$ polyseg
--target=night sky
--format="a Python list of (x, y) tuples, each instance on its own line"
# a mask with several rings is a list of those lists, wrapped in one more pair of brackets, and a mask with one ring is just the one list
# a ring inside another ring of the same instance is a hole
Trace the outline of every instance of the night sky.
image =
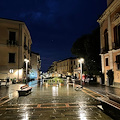
[(99, 17), (107, 7), (107, 0), (0, 0), (0, 18), (4, 18), (18, 20), (25, 22), (30, 32), (32, 39), (33, 44), (32, 45), (32, 51), (39, 53), (41, 57), (42, 63), (42, 71), (46, 71), (48, 67), (52, 64), (53, 61), (56, 61), (64, 59), (72, 56), (71, 51), (72, 44), (73, 44), (75, 40), (84, 34), (88, 34), (98, 26), (97, 20)]

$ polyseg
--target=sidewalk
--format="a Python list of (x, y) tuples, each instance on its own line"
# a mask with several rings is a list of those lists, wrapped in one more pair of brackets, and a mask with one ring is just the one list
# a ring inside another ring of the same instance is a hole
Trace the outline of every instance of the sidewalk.
[[(8, 83), (6, 87), (6, 83), (2, 83), (1, 87), (0, 88), (0, 98), (7, 96), (10, 96), (8, 97), (15, 95), (17, 95), (17, 90), (20, 89), (21, 86), (26, 85), (22, 83), (16, 84), (12, 84), (10, 81), (9, 85)], [(33, 81), (32, 81), (27, 84), (32, 87), (37, 84), (37, 80)]]
[(119, 88), (108, 86), (103, 85), (99, 84), (91, 84), (87, 83), (82, 86), (86, 88), (87, 88), (102, 95), (107, 95), (107, 93), (111, 93), (115, 95), (120, 97), (120, 88)]

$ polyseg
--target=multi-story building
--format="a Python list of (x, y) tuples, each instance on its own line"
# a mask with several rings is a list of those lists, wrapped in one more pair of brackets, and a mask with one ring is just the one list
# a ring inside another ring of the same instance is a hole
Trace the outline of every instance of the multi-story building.
[(68, 76), (66, 75), (73, 76), (79, 77), (80, 69), (80, 63), (78, 62), (78, 58), (74, 58), (70, 57), (72, 58), (68, 58), (64, 60), (62, 60), (57, 62), (57, 73), (62, 75), (63, 76)]
[(53, 63), (54, 69), (54, 73), (57, 72), (57, 61), (54, 61)]
[(54, 61), (50, 67), (48, 68), (47, 72), (49, 77), (58, 77), (57, 70), (57, 61)]
[[(6, 19), (0, 19), (0, 79), (5, 79), (6, 77), (15, 78), (19, 80), (21, 80), (26, 77), (26, 76), (29, 72), (30, 66), (30, 56), (31, 46), (32, 42), (30, 34), (28, 29), (24, 22), (12, 20)], [(26, 70), (26, 66), (27, 64), (27, 68)]]
[(48, 68), (47, 72), (49, 77), (55, 77), (54, 74), (54, 65), (53, 64)]
[(30, 71), (30, 79), (39, 79), (40, 77), (41, 72), (40, 74), (41, 71), (41, 61), (39, 53), (31, 52), (31, 63), (32, 69)]
[[(98, 21), (100, 25), (101, 49), (101, 57), (102, 69), (102, 73), (104, 73), (105, 77), (105, 83), (106, 85), (110, 85), (119, 86), (120, 88), (120, 0), (107, 0), (107, 8), (98, 20)], [(114, 73), (114, 80), (112, 81), (111, 82), (109, 78), (108, 80), (108, 77), (106, 73), (110, 70), (112, 70)]]

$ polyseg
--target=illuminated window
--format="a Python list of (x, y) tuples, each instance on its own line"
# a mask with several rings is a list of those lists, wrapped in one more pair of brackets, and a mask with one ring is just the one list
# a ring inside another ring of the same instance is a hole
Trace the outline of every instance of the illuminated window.
[(15, 53), (9, 53), (9, 63), (15, 63)]

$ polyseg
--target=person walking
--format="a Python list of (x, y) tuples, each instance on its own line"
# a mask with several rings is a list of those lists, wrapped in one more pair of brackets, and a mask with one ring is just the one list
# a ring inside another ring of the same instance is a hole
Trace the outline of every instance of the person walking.
[(9, 85), (9, 77), (7, 77), (6, 82), (6, 86)]

